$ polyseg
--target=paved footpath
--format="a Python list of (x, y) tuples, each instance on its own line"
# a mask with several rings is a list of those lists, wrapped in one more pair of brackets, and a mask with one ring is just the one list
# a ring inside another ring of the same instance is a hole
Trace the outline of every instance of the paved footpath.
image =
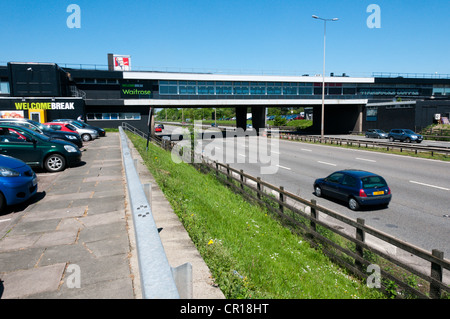
[[(23, 209), (10, 214), (6, 222), (1, 223), (0, 234), (0, 298), (5, 299), (17, 298), (96, 299), (142, 299), (132, 218), (127, 203), (128, 196), (122, 162), (119, 133), (108, 133), (107, 136), (88, 143), (82, 157), (84, 164), (51, 174), (43, 172), (38, 174), (38, 193), (31, 203)], [(175, 267), (186, 262), (193, 264), (194, 274), (194, 298), (225, 298), (220, 290), (213, 285), (208, 269), (201, 258), (158, 187), (152, 183), (152, 210), (158, 210), (157, 226), (163, 228), (162, 233), (166, 239), (162, 241), (171, 266)], [(151, 174), (141, 169), (142, 175), (148, 181), (152, 180)], [(172, 259), (171, 255), (177, 255), (180, 259)], [(138, 159), (140, 166), (143, 161)]]

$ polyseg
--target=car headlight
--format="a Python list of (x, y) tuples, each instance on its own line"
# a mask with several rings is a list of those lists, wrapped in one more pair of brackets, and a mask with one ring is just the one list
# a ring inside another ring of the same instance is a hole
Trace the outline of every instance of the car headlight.
[(68, 145), (64, 145), (64, 149), (65, 148), (67, 152), (77, 152), (77, 150), (74, 146)]
[(3, 177), (15, 177), (20, 176), (20, 173), (12, 169), (5, 167), (0, 167), (0, 176)]
[(70, 135), (66, 135), (65, 134), (66, 138), (73, 140), (76, 140), (78, 138), (76, 136)]

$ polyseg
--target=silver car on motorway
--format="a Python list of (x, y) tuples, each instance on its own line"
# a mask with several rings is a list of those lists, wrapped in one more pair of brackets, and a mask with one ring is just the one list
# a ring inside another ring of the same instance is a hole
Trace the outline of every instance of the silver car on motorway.
[(366, 139), (367, 138), (371, 137), (372, 138), (388, 138), (388, 133), (380, 129), (368, 129), (365, 134)]

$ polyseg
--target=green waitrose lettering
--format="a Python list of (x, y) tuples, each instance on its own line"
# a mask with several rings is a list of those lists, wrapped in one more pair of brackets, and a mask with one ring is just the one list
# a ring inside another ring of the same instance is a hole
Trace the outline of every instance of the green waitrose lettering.
[(122, 89), (123, 94), (128, 95), (149, 95), (151, 94), (151, 90), (147, 90), (129, 89)]

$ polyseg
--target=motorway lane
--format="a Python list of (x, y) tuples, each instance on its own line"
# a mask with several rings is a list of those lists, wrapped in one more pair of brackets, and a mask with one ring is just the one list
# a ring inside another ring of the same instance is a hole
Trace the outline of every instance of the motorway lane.
[[(302, 143), (279, 140), (279, 149), (271, 155), (278, 155), (277, 159), (273, 158), (271, 164), (278, 165), (276, 174), (262, 174), (260, 169), (268, 164), (250, 163), (250, 153), (258, 150), (256, 138), (251, 136), (243, 149), (242, 137), (237, 139), (237, 144), (232, 152), (233, 143), (226, 143), (220, 139), (213, 141), (217, 159), (254, 176), (259, 176), (264, 180), (278, 186), (283, 186), (289, 191), (307, 199), (316, 199), (319, 204), (354, 219), (360, 217), (366, 219), (366, 224), (406, 241), (430, 251), (435, 248), (444, 251), (445, 257), (450, 256), (449, 240), (450, 236), (450, 218), (443, 215), (450, 214), (449, 208), (450, 188), (450, 162), (435, 161), (360, 150), (346, 149), (323, 145)], [(367, 170), (380, 174), (386, 178), (394, 196), (388, 209), (371, 208), (356, 212), (351, 211), (344, 204), (327, 199), (314, 197), (312, 185), (315, 179), (319, 177), (324, 177), (338, 169), (353, 168)], [(207, 141), (203, 141), (203, 148), (211, 154), (210, 148)]]
[[(278, 140), (278, 148), (273, 148), (269, 163), (255, 162), (254, 155), (259, 150), (256, 136), (247, 138), (202, 140), (203, 153), (237, 169), (242, 169), (250, 175), (257, 176), (276, 186), (283, 186), (289, 191), (306, 199), (316, 199), (318, 204), (355, 219), (359, 217), (366, 219), (366, 224), (429, 251), (436, 249), (442, 250), (446, 259), (450, 258), (450, 217), (444, 217), (450, 214), (450, 163), (446, 162), (361, 150), (347, 149), (324, 145)], [(348, 168), (367, 170), (382, 175), (387, 181), (393, 193), (393, 198), (388, 208), (368, 208), (353, 213), (345, 204), (322, 198), (317, 198), (313, 192), (313, 183), (316, 178), (325, 177), (334, 171)], [(262, 168), (270, 165), (276, 166), (276, 174), (262, 174)], [(166, 126), (165, 133), (170, 132), (176, 127)], [(230, 142), (236, 140), (236, 144)]]

